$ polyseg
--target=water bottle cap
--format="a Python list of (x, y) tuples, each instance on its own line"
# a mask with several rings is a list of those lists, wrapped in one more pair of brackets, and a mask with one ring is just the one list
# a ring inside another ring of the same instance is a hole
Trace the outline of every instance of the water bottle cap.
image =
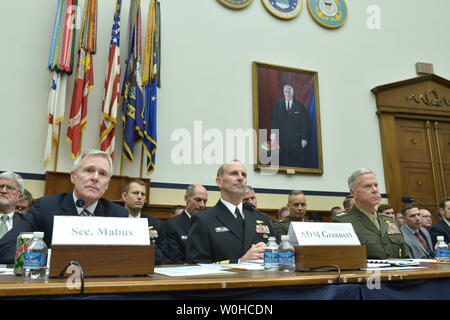
[(276, 237), (269, 237), (269, 241), (275, 241), (276, 239)]
[(44, 232), (33, 232), (33, 237), (39, 238), (43, 239), (44, 236)]
[(444, 236), (437, 236), (437, 240), (439, 241), (443, 241), (444, 240)]
[(281, 235), (281, 240), (289, 240), (289, 235)]

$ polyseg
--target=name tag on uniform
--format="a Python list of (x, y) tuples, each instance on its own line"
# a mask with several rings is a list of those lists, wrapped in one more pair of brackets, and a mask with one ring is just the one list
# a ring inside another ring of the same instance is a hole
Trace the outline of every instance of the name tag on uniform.
[(228, 232), (229, 230), (228, 228), (224, 227), (216, 227), (215, 230), (217, 232)]
[(388, 234), (399, 234), (401, 233), (397, 226), (394, 222), (391, 222), (387, 221), (388, 225), (387, 235)]
[(181, 238), (183, 240), (187, 240), (188, 236), (186, 235), (182, 235)]

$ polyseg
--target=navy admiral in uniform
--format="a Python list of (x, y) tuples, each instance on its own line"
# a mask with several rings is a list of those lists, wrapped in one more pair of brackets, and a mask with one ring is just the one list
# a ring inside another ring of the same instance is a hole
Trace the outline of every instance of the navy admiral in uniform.
[(167, 251), (166, 255), (170, 258), (170, 263), (175, 264), (182, 264), (187, 263), (186, 248), (186, 242), (188, 237), (188, 233), (191, 225), (191, 216), (206, 209), (206, 205), (208, 198), (207, 190), (204, 186), (197, 184), (190, 184), (187, 188), (184, 198), (186, 206), (182, 213), (168, 220), (163, 227), (163, 233), (167, 243)]
[(381, 198), (377, 180), (373, 172), (367, 169), (363, 168), (355, 171), (348, 179), (348, 184), (351, 195), (355, 198), (355, 203), (349, 212), (339, 214), (332, 220), (335, 222), (343, 222), (352, 224), (361, 244), (366, 246), (368, 259), (408, 258), (405, 241), (399, 227), (394, 219), (387, 215), (377, 212), (375, 208), (380, 202)]
[(241, 162), (234, 160), (224, 164), (218, 169), (216, 183), (220, 190), (221, 197), (215, 206), (192, 216), (192, 221), (186, 245), (189, 263), (212, 263), (216, 262), (231, 263), (244, 262), (242, 261), (263, 259), (264, 246), (270, 236), (275, 236), (269, 217), (257, 211), (251, 211), (244, 209), (242, 200), (247, 182), (247, 172), (245, 167)]

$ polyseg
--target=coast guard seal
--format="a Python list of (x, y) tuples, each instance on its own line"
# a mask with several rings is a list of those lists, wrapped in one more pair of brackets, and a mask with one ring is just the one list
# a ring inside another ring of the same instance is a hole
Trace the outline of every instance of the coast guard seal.
[(303, 0), (262, 0), (263, 4), (268, 11), (275, 16), (282, 19), (293, 19), (299, 15), (303, 7)]
[(310, 13), (316, 22), (325, 27), (330, 28), (337, 28), (343, 25), (347, 17), (347, 6), (344, 0), (308, 0), (308, 8)]

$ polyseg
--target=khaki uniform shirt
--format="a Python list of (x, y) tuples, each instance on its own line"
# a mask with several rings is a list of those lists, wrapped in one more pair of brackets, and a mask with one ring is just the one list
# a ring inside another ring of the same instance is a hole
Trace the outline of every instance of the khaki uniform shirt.
[(351, 223), (358, 237), (361, 244), (366, 246), (367, 254), (367, 259), (408, 258), (405, 242), (403, 235), (396, 221), (387, 215), (379, 213), (375, 213), (379, 224), (379, 229), (375, 226), (374, 222), (355, 205), (354, 205), (350, 212), (339, 214), (333, 219), (333, 222), (340, 222)]

